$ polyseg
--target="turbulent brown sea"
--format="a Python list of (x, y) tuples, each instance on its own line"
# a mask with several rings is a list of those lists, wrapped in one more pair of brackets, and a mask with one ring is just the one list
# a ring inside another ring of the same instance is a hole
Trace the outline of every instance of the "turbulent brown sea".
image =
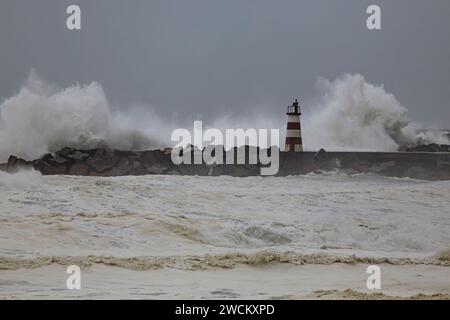
[[(349, 175), (337, 172), (286, 177), (251, 177), (247, 178), (180, 176), (99, 177), (43, 176), (32, 170), (14, 174), (0, 173), (0, 298), (254, 298), (325, 299), (344, 298), (367, 299), (403, 298), (426, 299), (448, 299), (450, 292), (450, 181), (426, 181), (383, 177), (365, 174)], [(382, 289), (374, 292), (366, 288), (367, 265), (381, 265), (382, 275)], [(68, 265), (79, 265), (82, 271), (82, 289), (73, 291), (65, 287)]]

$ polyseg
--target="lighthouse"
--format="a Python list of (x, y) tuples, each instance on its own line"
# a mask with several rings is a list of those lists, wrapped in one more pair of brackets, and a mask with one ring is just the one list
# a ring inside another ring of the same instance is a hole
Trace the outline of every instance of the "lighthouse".
[(288, 117), (286, 137), (285, 144), (285, 151), (289, 151), (302, 152), (303, 150), (301, 131), (300, 118), (301, 113), (299, 103), (296, 98), (292, 105), (287, 107), (287, 113)]

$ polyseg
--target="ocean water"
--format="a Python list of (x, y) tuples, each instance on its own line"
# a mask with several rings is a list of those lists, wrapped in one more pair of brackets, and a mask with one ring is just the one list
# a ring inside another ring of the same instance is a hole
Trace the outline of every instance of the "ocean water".
[[(247, 178), (149, 175), (134, 177), (107, 177), (43, 176), (34, 171), (24, 171), (13, 175), (0, 172), (0, 299), (23, 298), (66, 298), (70, 299), (135, 298), (197, 299), (212, 298), (238, 299), (367, 297), (366, 268), (368, 264), (379, 264), (383, 271), (383, 293), (392, 296), (409, 296), (417, 294), (431, 294), (436, 298), (448, 299), (450, 295), (450, 181), (427, 181), (391, 178), (365, 174), (349, 175), (337, 172), (286, 177), (251, 177)], [(83, 271), (82, 290), (66, 290), (66, 266), (79, 265)]]
[(0, 256), (9, 259), (33, 259), (41, 257), (94, 256), (125, 258), (130, 257), (165, 258), (232, 254), (253, 255), (263, 252), (300, 254), (323, 253), (340, 256), (414, 258), (432, 256), (450, 246), (450, 181), (425, 181), (382, 177), (374, 175), (348, 175), (337, 172), (285, 177), (251, 177), (247, 178), (149, 175), (134, 177), (107, 177), (43, 176), (32, 170), (12, 175), (0, 172)]

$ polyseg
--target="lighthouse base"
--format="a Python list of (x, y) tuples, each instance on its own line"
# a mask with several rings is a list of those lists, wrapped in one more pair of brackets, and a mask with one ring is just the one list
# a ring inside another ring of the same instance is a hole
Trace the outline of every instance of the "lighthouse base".
[(299, 152), (303, 152), (303, 146), (298, 144), (294, 145), (288, 145), (290, 144), (286, 145), (285, 146), (285, 150), (283, 151), (287, 152), (290, 151)]

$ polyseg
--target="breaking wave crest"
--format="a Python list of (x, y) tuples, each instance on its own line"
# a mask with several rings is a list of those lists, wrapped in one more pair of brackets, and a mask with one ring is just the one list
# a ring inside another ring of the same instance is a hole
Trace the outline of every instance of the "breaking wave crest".
[(450, 262), (450, 247), (441, 251), (436, 255), (436, 259), (446, 262)]
[(422, 130), (420, 125), (411, 121), (408, 114), (408, 110), (398, 102), (394, 95), (387, 92), (382, 85), (378, 86), (368, 83), (362, 75), (356, 74), (347, 74), (333, 81), (321, 79), (317, 82), (322, 98), (318, 105), (311, 107), (312, 115), (306, 119), (305, 128), (305, 143), (308, 149), (316, 150), (323, 147), (328, 150), (357, 151), (397, 151), (400, 146), (414, 146), (419, 143), (438, 143), (442, 144), (449, 143), (449, 139), (439, 130)]
[(76, 84), (64, 89), (58, 89), (42, 80), (33, 70), (25, 84), (16, 95), (2, 102), (0, 106), (0, 160), (5, 161), (9, 155), (13, 154), (30, 160), (39, 157), (48, 152), (53, 152), (65, 147), (94, 148), (103, 144), (120, 149), (135, 149), (149, 147), (157, 143), (119, 116), (112, 113), (101, 85), (95, 82), (85, 85)]
[(303, 254), (292, 252), (261, 251), (254, 253), (236, 253), (196, 256), (141, 257), (80, 256), (62, 256), (40, 257), (29, 259), (18, 259), (14, 258), (0, 257), (0, 270), (15, 270), (23, 268), (27, 269), (38, 268), (55, 264), (64, 265), (75, 264), (85, 268), (98, 264), (117, 267), (139, 271), (154, 270), (168, 267), (177, 269), (188, 270), (202, 270), (218, 268), (234, 268), (239, 265), (264, 265), (276, 263), (283, 263), (297, 265), (313, 264), (328, 265), (337, 263), (350, 264), (380, 264), (403, 265), (427, 265), (450, 266), (450, 260), (437, 257), (419, 258), (365, 257), (359, 257), (354, 255), (348, 256), (338, 256), (327, 254)]

